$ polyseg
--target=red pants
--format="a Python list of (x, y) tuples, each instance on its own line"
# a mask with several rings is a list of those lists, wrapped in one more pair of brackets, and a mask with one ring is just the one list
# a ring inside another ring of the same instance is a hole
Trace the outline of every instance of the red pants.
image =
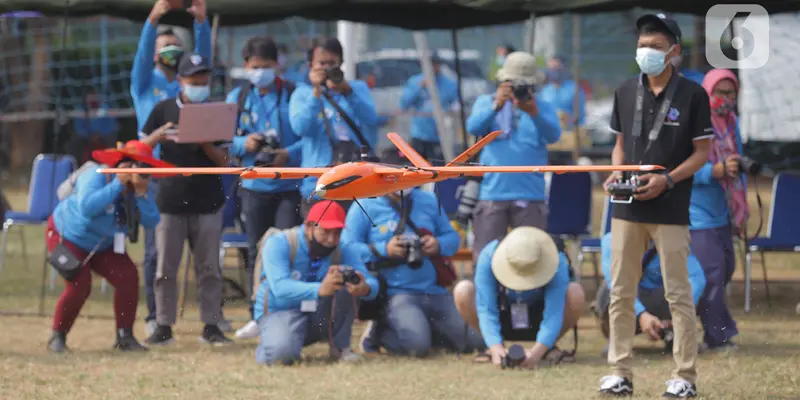
[[(91, 269), (103, 277), (115, 288), (114, 301), (114, 309), (117, 329), (132, 328), (135, 320), (138, 303), (139, 290), (138, 273), (135, 265), (127, 254), (117, 254), (111, 249), (96, 253), (86, 263), (73, 281), (65, 281), (65, 288), (57, 302), (52, 329), (59, 332), (69, 332), (83, 305), (91, 293), (92, 281)], [(56, 230), (52, 217), (49, 218), (46, 234), (46, 244), (50, 252), (58, 245), (60, 235)], [(64, 239), (63, 244), (79, 259), (83, 260), (90, 253)]]

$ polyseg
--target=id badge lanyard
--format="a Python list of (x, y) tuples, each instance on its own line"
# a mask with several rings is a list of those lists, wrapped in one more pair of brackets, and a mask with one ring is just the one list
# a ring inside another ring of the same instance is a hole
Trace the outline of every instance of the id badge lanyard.
[[(516, 300), (510, 307), (511, 317), (511, 321), (512, 329), (518, 330), (519, 329), (526, 329), (530, 328), (529, 321), (528, 309), (528, 305), (522, 301), (521, 293), (516, 293)], [(506, 294), (507, 298), (510, 291), (511, 290), (507, 290)]]
[[(648, 135), (648, 142), (644, 151), (640, 159), (639, 164), (643, 163), (646, 154), (657, 139), (664, 122), (681, 77), (673, 75), (668, 84), (662, 104), (656, 116), (653, 126)], [(640, 73), (638, 81), (633, 126), (632, 130), (633, 144), (633, 156), (636, 157), (635, 151), (635, 147), (642, 133), (643, 106), (644, 86), (641, 80), (645, 77)]]

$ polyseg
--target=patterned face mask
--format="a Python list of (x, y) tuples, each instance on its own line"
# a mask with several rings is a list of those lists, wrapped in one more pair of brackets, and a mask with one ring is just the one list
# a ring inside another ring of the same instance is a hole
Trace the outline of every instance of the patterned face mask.
[(183, 49), (177, 46), (173, 45), (169, 45), (162, 48), (158, 53), (158, 62), (168, 68), (173, 70), (177, 70), (177, 66), (180, 59), (183, 54)]

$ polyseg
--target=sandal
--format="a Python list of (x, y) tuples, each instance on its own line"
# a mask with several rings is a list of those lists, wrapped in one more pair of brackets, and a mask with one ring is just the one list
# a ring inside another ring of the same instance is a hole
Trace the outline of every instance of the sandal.
[(491, 363), (491, 357), (488, 352), (482, 352), (477, 354), (475, 358), (473, 359), (473, 363), (480, 364)]

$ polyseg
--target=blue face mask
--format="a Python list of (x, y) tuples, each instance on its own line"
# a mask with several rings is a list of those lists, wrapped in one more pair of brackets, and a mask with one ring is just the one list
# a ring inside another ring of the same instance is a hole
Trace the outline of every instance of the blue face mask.
[(261, 68), (249, 71), (249, 81), (255, 86), (259, 88), (265, 88), (273, 84), (276, 76), (274, 69), (270, 68)]
[(637, 48), (636, 58), (635, 58), (642, 72), (648, 75), (658, 75), (663, 72), (666, 67), (665, 58), (667, 53), (671, 51), (672, 47), (669, 48), (666, 52), (655, 49), (645, 47), (645, 48)]
[(210, 86), (207, 85), (203, 86), (198, 86), (185, 84), (182, 88), (182, 92), (185, 97), (192, 103), (201, 103), (205, 101), (209, 98), (210, 94)]
[(551, 82), (560, 82), (564, 80), (566, 75), (566, 71), (562, 69), (552, 69), (552, 68), (545, 71), (545, 75), (547, 80)]
[(506, 56), (502, 55), (497, 55), (495, 61), (497, 65), (501, 66), (504, 64)]

